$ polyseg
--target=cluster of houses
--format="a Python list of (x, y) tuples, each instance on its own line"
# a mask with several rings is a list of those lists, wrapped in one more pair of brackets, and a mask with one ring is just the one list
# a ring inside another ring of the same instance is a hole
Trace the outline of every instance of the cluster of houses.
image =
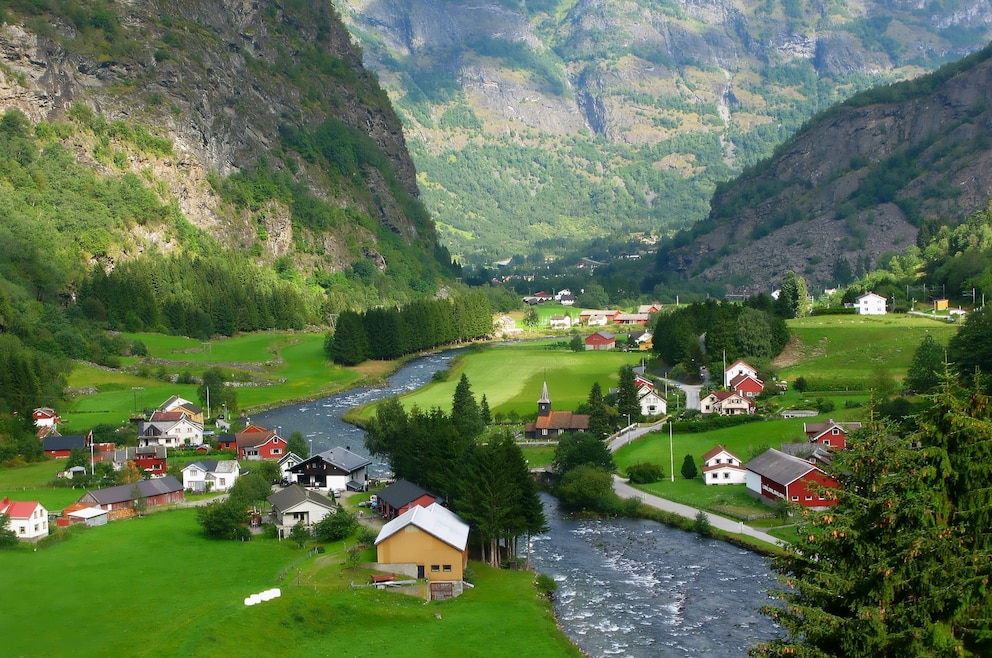
[(849, 433), (861, 427), (860, 422), (837, 422), (831, 419), (825, 422), (804, 424), (805, 441), (785, 444), (779, 449), (771, 448), (745, 463), (737, 456), (723, 446), (717, 446), (703, 455), (702, 473), (705, 485), (746, 484), (747, 492), (754, 498), (768, 502), (788, 501), (813, 509), (822, 509), (835, 504), (836, 500), (827, 494), (826, 490), (839, 487), (838, 483), (827, 475), (823, 469), (830, 464), (834, 451), (844, 450)]

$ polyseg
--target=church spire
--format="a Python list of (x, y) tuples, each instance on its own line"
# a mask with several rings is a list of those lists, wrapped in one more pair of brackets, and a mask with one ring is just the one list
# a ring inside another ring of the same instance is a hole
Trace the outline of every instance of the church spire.
[(538, 416), (546, 416), (550, 414), (551, 410), (551, 402), (548, 391), (546, 379), (543, 384), (541, 397), (538, 403)]

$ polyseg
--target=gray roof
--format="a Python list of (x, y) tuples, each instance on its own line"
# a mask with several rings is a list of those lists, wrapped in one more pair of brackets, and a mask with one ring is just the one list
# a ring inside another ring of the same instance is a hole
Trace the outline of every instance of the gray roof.
[(746, 469), (778, 483), (785, 485), (795, 481), (817, 467), (804, 460), (784, 453), (772, 448), (752, 459), (746, 464)]
[(114, 458), (115, 462), (121, 463), (141, 457), (156, 457), (165, 459), (167, 456), (167, 446), (155, 445), (150, 446), (134, 447), (127, 447), (116, 450)]
[(375, 541), (376, 545), (405, 528), (409, 526), (414, 526), (462, 552), (466, 547), (470, 526), (454, 513), (437, 503), (433, 503), (427, 507), (416, 506), (384, 525)]
[(347, 474), (351, 474), (356, 472), (372, 463), (371, 459), (359, 455), (341, 447), (336, 447), (317, 454), (292, 467), (291, 470), (295, 472), (303, 472), (305, 463), (321, 460), (339, 470)]
[(70, 450), (74, 448), (86, 448), (86, 435), (71, 435), (65, 436), (48, 434), (43, 440), (43, 451), (62, 450)]
[(405, 479), (401, 479), (388, 486), (378, 493), (378, 499), (382, 501), (392, 508), (397, 510), (410, 503), (423, 495), (428, 495), (436, 498), (438, 497), (415, 484)]
[(313, 491), (304, 488), (296, 484), (294, 484), (268, 496), (267, 500), (275, 510), (287, 510), (303, 502), (308, 501), (312, 502), (330, 509), (336, 509), (335, 503), (325, 496)]
[(182, 469), (184, 471), (189, 468), (195, 466), (208, 473), (232, 473), (239, 470), (238, 462), (235, 460), (202, 460), (190, 463)]
[(166, 477), (149, 480), (141, 480), (134, 484), (125, 484), (107, 488), (89, 491), (83, 498), (88, 498), (101, 505), (114, 504), (133, 500), (132, 490), (136, 483), (142, 496), (146, 498), (167, 493), (181, 492), (183, 488), (181, 483), (173, 476), (164, 476)]

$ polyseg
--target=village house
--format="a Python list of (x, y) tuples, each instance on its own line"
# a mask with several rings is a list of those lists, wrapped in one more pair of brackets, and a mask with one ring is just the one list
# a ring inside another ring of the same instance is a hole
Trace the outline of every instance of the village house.
[(652, 387), (642, 387), (638, 389), (638, 399), (641, 409), (641, 415), (645, 417), (649, 417), (667, 414), (667, 400), (659, 395)]
[[(467, 544), (470, 526), (455, 514), (437, 503), (424, 507), (413, 507), (384, 525), (375, 540), (378, 568), (428, 580), (432, 583), (432, 598), (447, 598), (460, 595), (468, 556)], [(434, 587), (435, 583), (449, 583), (448, 586)]]
[(605, 330), (601, 330), (585, 338), (584, 343), (586, 351), (603, 350), (611, 350), (615, 348), (615, 335)]
[(725, 368), (723, 387), (729, 390), (733, 390), (733, 380), (745, 377), (760, 381), (757, 376), (757, 370), (752, 366), (741, 360), (737, 360), (729, 366)]
[(35, 425), (39, 430), (44, 429), (50, 430), (57, 427), (61, 420), (57, 413), (54, 409), (47, 407), (33, 409), (32, 418)]
[(787, 454), (775, 449), (770, 449), (750, 460), (746, 465), (745, 483), (749, 495), (770, 504), (780, 501), (790, 501), (811, 509), (822, 509), (836, 504), (836, 498), (823, 491), (814, 491), (818, 487), (835, 488), (839, 486), (837, 482), (825, 474), (821, 469), (807, 461)]
[(887, 311), (886, 308), (886, 298), (873, 292), (868, 292), (856, 298), (854, 305), (857, 311), (858, 315), (885, 315)]
[(746, 479), (746, 470), (740, 458), (721, 445), (717, 445), (702, 456), (703, 464), (702, 469), (704, 484), (709, 485), (744, 484)]
[(613, 318), (620, 312), (616, 310), (598, 309), (600, 310), (582, 310), (579, 315), (579, 324), (584, 324), (590, 326), (604, 326), (613, 320)]
[(499, 336), (506, 337), (518, 334), (523, 331), (519, 328), (518, 329), (515, 319), (507, 315), (501, 315), (494, 321), (494, 335)]
[(380, 491), (377, 496), (378, 509), (382, 517), (388, 520), (393, 519), (414, 507), (425, 507), (436, 502), (443, 502), (439, 497), (427, 491), (415, 484), (405, 479), (400, 479)]
[(646, 313), (619, 313), (614, 318), (614, 322), (621, 325), (642, 325), (647, 324), (650, 315)]
[(235, 433), (223, 433), (216, 436), (215, 440), (217, 445), (218, 450), (224, 450), (237, 451), (237, 439)]
[(138, 469), (152, 477), (162, 477), (166, 474), (167, 464), (167, 447), (156, 445), (152, 446), (126, 447), (115, 451), (112, 458), (114, 471), (120, 471), (128, 461), (133, 462)]
[(164, 412), (179, 411), (188, 416), (190, 420), (203, 426), (204, 422), (204, 410), (200, 407), (192, 402), (178, 396), (173, 396), (160, 405), (159, 410)]
[(273, 431), (255, 424), (250, 424), (235, 435), (238, 455), (238, 460), (270, 460), (277, 461), (288, 451), (288, 442)]
[(77, 503), (74, 503), (63, 510), (62, 516), (57, 519), (56, 523), (58, 527), (65, 527), (75, 525), (85, 525), (91, 527), (95, 527), (106, 525), (109, 521), (109, 512), (100, 508)]
[(290, 469), (297, 483), (304, 487), (325, 488), (335, 492), (352, 491), (365, 491), (367, 487), (367, 467), (372, 464), (372, 460), (357, 454), (343, 447), (336, 447), (317, 454), (303, 461)]
[(570, 316), (566, 315), (558, 315), (549, 317), (549, 325), (552, 330), (566, 330), (572, 327), (572, 320)]
[[(173, 476), (168, 475), (164, 477), (151, 480), (141, 480), (132, 484), (124, 484), (102, 489), (91, 490), (82, 496), (78, 502), (98, 507), (111, 512), (134, 509), (137, 499), (144, 499), (146, 506), (150, 508), (166, 504), (183, 502), (185, 498), (182, 483)], [(117, 517), (111, 514), (111, 520)]]
[(229, 491), (240, 476), (240, 466), (236, 460), (204, 460), (189, 463), (182, 469), (183, 485), (184, 489), (196, 493)]
[(756, 409), (755, 404), (752, 400), (732, 391), (714, 391), (700, 400), (700, 414), (734, 415), (753, 414)]
[(48, 510), (37, 501), (12, 501), (6, 496), (0, 501), (0, 515), (6, 514), (8, 518), (7, 526), (16, 536), (18, 540), (33, 542), (49, 535)]
[(640, 305), (638, 308), (637, 313), (642, 314), (648, 314), (655, 313), (660, 311), (662, 307), (660, 303), (656, 302), (655, 303), (644, 305)]
[(168, 448), (175, 448), (191, 446), (200, 446), (203, 442), (203, 424), (193, 421), (183, 410), (167, 411), (155, 410), (147, 421), (142, 420), (138, 424), (138, 445), (143, 447), (148, 446), (164, 446)]
[(543, 382), (541, 397), (538, 402), (538, 413), (536, 421), (525, 423), (524, 438), (533, 439), (554, 439), (563, 434), (572, 434), (589, 429), (589, 414), (577, 414), (570, 411), (552, 411), (547, 382)]
[(296, 483), (297, 475), (291, 471), (293, 467), (303, 462), (305, 460), (293, 452), (288, 452), (279, 459), (277, 463), (279, 467), (281, 480), (285, 484)]
[(42, 450), (47, 454), (55, 458), (68, 458), (72, 450), (77, 449), (89, 451), (89, 435), (72, 435), (62, 436), (57, 433), (53, 433), (45, 436), (42, 441)]
[(293, 484), (269, 496), (267, 500), (272, 507), (272, 514), (279, 539), (288, 537), (293, 526), (301, 524), (311, 529), (330, 514), (336, 513), (338, 509), (337, 505), (330, 499), (316, 492), (305, 489), (297, 484)]
[(804, 423), (804, 431), (809, 442), (821, 445), (828, 448), (842, 450), (846, 448), (847, 437), (849, 433), (861, 428), (862, 424), (858, 422), (836, 422), (832, 419), (821, 423)]

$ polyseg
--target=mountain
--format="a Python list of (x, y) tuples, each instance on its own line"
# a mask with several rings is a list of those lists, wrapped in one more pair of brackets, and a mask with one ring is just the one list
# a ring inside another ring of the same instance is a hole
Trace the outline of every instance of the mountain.
[[(5, 209), (25, 224), (6, 228), (15, 236), (43, 236), (65, 267), (62, 294), (71, 294), (92, 264), (107, 271), (142, 255), (228, 253), (227, 258), (282, 269), (336, 294), (326, 311), (411, 298), (416, 290), (433, 290), (448, 274), (450, 262), (423, 207), (401, 125), (375, 75), (363, 68), (360, 55), (331, 3), (209, 0), (195, 2), (98, 0), (94, 2), (7, 0), (0, 3), (0, 111), (17, 110), (38, 128), (17, 134), (31, 141), (33, 163), (60, 146), (73, 167), (86, 167), (101, 185), (125, 181), (140, 195), (149, 192), (164, 209), (136, 222), (132, 211), (107, 224), (88, 211), (101, 200), (88, 198), (66, 213), (67, 196), (55, 196), (51, 186), (31, 191), (31, 176), (11, 182), (27, 197), (38, 192), (52, 198), (35, 213), (23, 213), (23, 206)], [(331, 290), (335, 277), (355, 271), (358, 275)], [(71, 169), (68, 162), (51, 170), (56, 176)]]
[(889, 258), (918, 243), (923, 248), (944, 224), (956, 224), (987, 207), (992, 196), (992, 140), (988, 137), (992, 118), (992, 44), (980, 52), (923, 77), (861, 93), (813, 118), (799, 133), (778, 148), (774, 156), (717, 189), (708, 220), (682, 234), (658, 250), (658, 272), (677, 272), (695, 281), (720, 281), (739, 289), (769, 292), (789, 269), (803, 275), (813, 288), (846, 283), (845, 276), (888, 264)]
[(992, 37), (992, 6), (956, 0), (926, 4), (886, 0), (768, 0), (751, 4), (736, 0), (596, 0), (519, 2), (515, 0), (342, 0), (341, 15), (364, 50), (366, 65), (377, 71), (403, 119), (425, 199), (446, 245), (466, 262), (487, 263), (514, 255), (557, 256), (571, 243), (593, 237), (626, 237), (633, 233), (664, 235), (706, 219), (714, 187), (766, 157), (810, 117), (862, 89), (916, 76), (982, 48)]

